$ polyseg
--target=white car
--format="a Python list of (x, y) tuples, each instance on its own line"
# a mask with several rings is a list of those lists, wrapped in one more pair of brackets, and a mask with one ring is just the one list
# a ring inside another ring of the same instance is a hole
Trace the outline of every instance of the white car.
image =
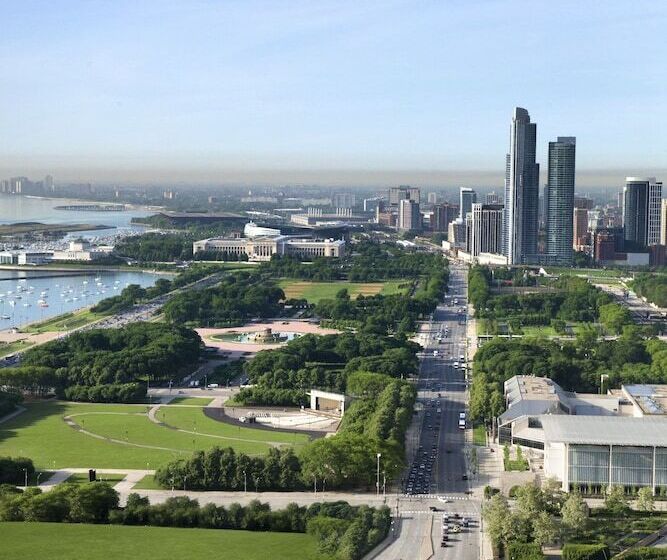
[(438, 501), (442, 503), (450, 503), (453, 501), (444, 497), (440, 496), (439, 498), (438, 496)]

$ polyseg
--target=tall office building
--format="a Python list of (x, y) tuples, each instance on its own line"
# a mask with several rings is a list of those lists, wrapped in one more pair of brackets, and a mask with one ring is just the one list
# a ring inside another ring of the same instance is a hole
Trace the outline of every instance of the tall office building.
[(427, 195), (427, 202), (430, 204), (436, 204), (438, 201), (438, 194), (435, 192), (429, 192)]
[(573, 214), (573, 249), (577, 249), (579, 246), (587, 244), (588, 227), (589, 217), (587, 208), (575, 207)]
[(485, 203), (488, 204), (502, 204), (501, 195), (500, 195), (494, 191), (485, 195)]
[(419, 205), (418, 203), (408, 199), (402, 199), (399, 204), (398, 229), (404, 231), (413, 231), (421, 229), (421, 215)]
[(468, 250), (472, 256), (477, 256), (481, 253), (489, 253), (500, 254), (502, 250), (503, 220), (503, 206), (477, 203), (473, 203), (472, 207), (470, 227), (469, 242)]
[(431, 220), (431, 230), (438, 232), (447, 232), (449, 224), (457, 218), (459, 209), (456, 205), (445, 203), (434, 205)]
[(528, 257), (536, 254), (537, 249), (539, 191), (539, 166), (536, 162), (536, 123), (531, 123), (528, 111), (516, 106), (513, 114), (510, 133), (510, 150), (506, 157), (506, 171), (504, 205), (505, 212), (504, 221), (504, 253), (508, 259), (508, 264), (519, 264), (526, 261)]
[(477, 197), (476, 193), (473, 189), (464, 187), (460, 189), (460, 212), (459, 217), (464, 220), (465, 220), (467, 214), (472, 211), (472, 204), (477, 202)]
[(656, 181), (655, 177), (642, 178), (638, 177), (627, 177), (624, 189), (623, 214), (623, 223), (625, 240), (641, 247), (659, 244), (661, 235), (661, 215), (662, 183)]
[(661, 202), (661, 221), (660, 228), (661, 226), (660, 245), (667, 245), (667, 199), (663, 199)]
[(393, 206), (398, 206), (401, 200), (407, 199), (419, 203), (420, 201), (420, 189), (417, 187), (412, 187), (405, 185), (397, 187), (391, 187), (389, 190), (389, 203)]
[(558, 137), (556, 142), (549, 142), (548, 159), (548, 180), (545, 194), (546, 214), (546, 252), (565, 264), (571, 263), (573, 256), (573, 219), (574, 207), (576, 139), (572, 137)]

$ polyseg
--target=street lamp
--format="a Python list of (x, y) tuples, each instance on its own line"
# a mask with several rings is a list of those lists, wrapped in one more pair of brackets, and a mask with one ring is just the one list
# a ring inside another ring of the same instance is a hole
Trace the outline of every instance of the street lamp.
[(244, 479), (244, 493), (247, 493), (247, 476), (245, 468), (243, 471)]
[(28, 473), (27, 468), (23, 468), (24, 473), (25, 477), (25, 486), (27, 489), (28, 483)]
[(376, 480), (376, 495), (379, 496), (380, 488), (380, 463), (381, 453), (377, 452), (377, 459)]

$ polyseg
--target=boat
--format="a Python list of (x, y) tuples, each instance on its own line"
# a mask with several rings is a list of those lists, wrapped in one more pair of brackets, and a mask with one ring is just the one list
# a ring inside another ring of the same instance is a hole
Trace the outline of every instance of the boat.
[(0, 315), (0, 319), (5, 320), (9, 320), (11, 317), (8, 315), (2, 315), (1, 317)]
[(16, 302), (12, 300), (11, 300), (8, 302), (10, 306), (15, 306)]
[(26, 302), (26, 303), (23, 304), (23, 307), (31, 307), (31, 304)]
[(39, 306), (43, 308), (48, 307), (49, 307), (48, 303), (44, 302), (42, 303), (40, 303)]

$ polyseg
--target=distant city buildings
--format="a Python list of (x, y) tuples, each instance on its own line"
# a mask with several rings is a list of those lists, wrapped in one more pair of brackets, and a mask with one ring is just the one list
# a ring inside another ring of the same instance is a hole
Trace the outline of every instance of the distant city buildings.
[(488, 204), (501, 204), (503, 203), (502, 196), (494, 191), (485, 195), (485, 203)]
[(356, 203), (356, 197), (354, 193), (346, 192), (340, 192), (332, 195), (332, 199), (331, 206), (335, 209), (351, 209), (355, 207)]
[(399, 202), (397, 227), (401, 231), (416, 231), (421, 229), (422, 225), (419, 203), (409, 199), (403, 199)]
[(459, 211), (459, 207), (455, 205), (447, 203), (442, 203), (434, 206), (432, 210), (431, 219), (431, 229), (435, 232), (447, 232), (450, 223), (458, 217)]
[(397, 187), (391, 187), (389, 190), (389, 202), (391, 206), (398, 207), (400, 200), (407, 199), (420, 204), (420, 189), (416, 187), (412, 187), (405, 185)]
[(459, 219), (465, 220), (468, 213), (472, 211), (472, 204), (477, 202), (477, 194), (473, 189), (464, 187), (460, 189), (460, 201), (459, 205), (460, 209)]
[(438, 201), (438, 194), (434, 192), (429, 192), (427, 195), (427, 202), (430, 204), (436, 204)]

